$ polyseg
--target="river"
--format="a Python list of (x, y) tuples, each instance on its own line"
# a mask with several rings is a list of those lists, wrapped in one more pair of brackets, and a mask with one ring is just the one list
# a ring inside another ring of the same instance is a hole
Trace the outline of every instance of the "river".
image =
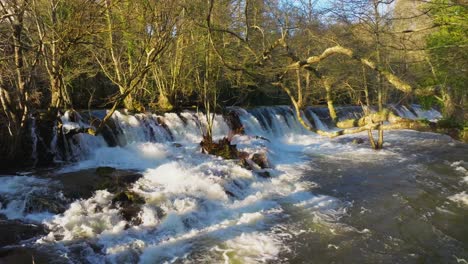
[[(62, 139), (62, 150), (55, 149), (61, 140), (51, 140), (50, 148), (60, 166), (47, 169), (35, 169), (0, 176), (0, 233), (4, 235), (0, 242), (0, 263), (119, 263), (466, 263), (468, 259), (468, 228), (466, 224), (468, 213), (468, 146), (443, 135), (405, 130), (386, 132), (384, 150), (371, 150), (365, 133), (328, 139), (309, 132), (301, 127), (289, 107), (266, 107), (249, 110), (234, 108), (245, 130), (245, 135), (233, 135), (222, 116), (215, 116), (214, 138), (230, 136), (239, 149), (252, 155), (256, 153), (268, 158), (268, 168), (250, 170), (236, 160), (227, 160), (200, 153), (199, 141), (207, 119), (196, 113), (153, 115), (129, 115), (119, 111), (114, 115), (112, 139), (81, 134)], [(333, 129), (322, 109), (309, 109), (310, 122), (325, 129)], [(425, 111), (415, 106), (413, 111), (399, 107), (400, 116), (415, 118), (433, 118), (439, 114), (434, 111)], [(66, 114), (62, 117), (65, 129), (86, 125), (85, 119), (72, 118)], [(341, 117), (359, 116), (362, 112), (354, 108), (338, 110)]]

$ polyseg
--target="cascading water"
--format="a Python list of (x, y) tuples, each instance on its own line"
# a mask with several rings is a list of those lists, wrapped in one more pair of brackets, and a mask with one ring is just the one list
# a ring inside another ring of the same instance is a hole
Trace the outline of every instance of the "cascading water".
[[(374, 241), (379, 227), (361, 227), (360, 222), (346, 221), (350, 211), (353, 215), (357, 204), (363, 208), (361, 214), (365, 215), (370, 205), (362, 204), (350, 189), (337, 185), (339, 192), (327, 187), (327, 180), (317, 184), (315, 179), (341, 179), (345, 172), (327, 167), (317, 167), (319, 163), (346, 160), (354, 178), (364, 173), (359, 162), (375, 160), (392, 167), (409, 168), (400, 175), (415, 173), (425, 174), (420, 167), (411, 167), (410, 158), (420, 155), (400, 155), (415, 138), (421, 138), (423, 143), (416, 146), (422, 149), (434, 143), (435, 135), (416, 132), (388, 132), (386, 136), (389, 142), (384, 151), (376, 152), (363, 145), (353, 144), (353, 137), (366, 138), (363, 133), (330, 141), (301, 127), (291, 107), (278, 106), (246, 109), (236, 107), (230, 108), (244, 128), (245, 134), (233, 135), (227, 121), (220, 115), (214, 116), (213, 133), (215, 139), (227, 137), (253, 160), (255, 155), (267, 157), (269, 165), (265, 168), (255, 165), (251, 171), (242, 166), (238, 162), (200, 153), (199, 143), (208, 126), (205, 114), (191, 112), (133, 115), (117, 110), (99, 137), (77, 132), (93, 128), (91, 120), (95, 117), (102, 118), (104, 111), (86, 113), (66, 112), (55, 129), (56, 133), (50, 145), (58, 160), (74, 161), (49, 176), (0, 176), (0, 202), (0, 213), (8, 218), (41, 223), (48, 228), (47, 234), (25, 242), (25, 246), (52, 256), (60, 263), (270, 263), (307, 262), (308, 254), (313, 250), (316, 263), (342, 262), (348, 257), (353, 261), (389, 260), (372, 252), (359, 259), (350, 254), (349, 245), (369, 242), (373, 245), (388, 238), (379, 237)], [(457, 173), (466, 173), (465, 160), (455, 163), (448, 159), (454, 181), (442, 200), (463, 205), (465, 193), (457, 190)], [(309, 107), (303, 114), (311, 124), (322, 130), (334, 130), (326, 108)], [(99, 187), (82, 199), (71, 198), (67, 185), (81, 185), (80, 176), (84, 181), (90, 177), (103, 182), (105, 187)], [(127, 185), (106, 180), (108, 176), (91, 176), (106, 169), (117, 175), (135, 173), (141, 174)], [(397, 112), (413, 118), (437, 117), (436, 112), (429, 112), (413, 106), (414, 111), (395, 106)], [(362, 117), (362, 109), (353, 107), (336, 108), (340, 119)], [(440, 135), (439, 140), (455, 153), (465, 148)], [(457, 244), (449, 242), (458, 258), (467, 258)], [(362, 196), (371, 195), (370, 190), (357, 192)], [(41, 204), (39, 208), (24, 206), (27, 204)], [(405, 193), (409, 202), (415, 193)], [(36, 198), (42, 196), (48, 197), (48, 203)], [(407, 260), (398, 254), (397, 260)], [(397, 141), (405, 141), (402, 148)], [(66, 209), (56, 205), (65, 203)], [(49, 198), (48, 193), (58, 194)], [(424, 155), (418, 162), (426, 160)], [(382, 194), (389, 188), (382, 188)], [(351, 182), (356, 186), (361, 182)]]
[[(110, 121), (111, 125), (107, 125), (101, 136), (92, 136), (85, 133), (74, 133), (70, 136), (67, 134), (77, 129), (85, 130), (91, 127), (88, 120), (84, 119), (79, 113), (67, 111), (61, 118), (61, 128), (54, 128), (54, 137), (50, 144), (51, 151), (55, 156), (55, 160), (75, 161), (85, 159), (95, 148), (110, 146), (124, 146), (144, 142), (156, 142), (163, 143), (172, 141), (197, 143), (201, 141), (202, 135), (207, 127), (207, 120), (203, 114), (194, 112), (168, 113), (160, 116), (153, 114), (142, 114), (130, 115), (121, 111), (116, 111)], [(261, 107), (250, 110), (234, 107), (228, 109), (237, 113), (248, 135), (261, 136), (267, 138), (277, 138), (292, 134), (310, 134), (299, 122), (291, 107), (285, 106), (277, 106), (275, 107)], [(320, 130), (328, 131), (336, 129), (330, 119), (327, 108), (315, 107), (308, 107), (304, 112), (305, 121)], [(392, 105), (391, 108), (404, 118), (436, 120), (442, 116), (435, 109), (423, 110), (419, 105), (413, 105), (411, 112), (407, 107)], [(218, 139), (230, 135), (230, 128), (221, 115), (216, 115), (214, 121), (214, 138)], [(363, 117), (363, 111), (361, 107), (337, 107), (337, 112), (340, 120)], [(101, 111), (94, 111), (89, 115), (94, 118), (101, 118), (106, 114)], [(36, 131), (31, 131), (31, 135), (36, 135)]]

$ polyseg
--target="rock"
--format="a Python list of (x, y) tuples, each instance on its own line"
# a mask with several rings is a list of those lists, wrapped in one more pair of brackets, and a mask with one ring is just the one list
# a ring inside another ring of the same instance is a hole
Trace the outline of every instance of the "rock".
[(255, 136), (256, 139), (259, 139), (264, 140), (268, 142), (271, 142), (269, 139), (262, 136)]
[(109, 176), (109, 177), (116, 181), (119, 186), (122, 187), (127, 187), (131, 184), (135, 182), (142, 177), (142, 175), (138, 173), (130, 171), (116, 171)]
[(55, 193), (46, 193), (48, 194), (40, 193), (33, 193), (26, 199), (24, 213), (42, 212), (46, 211), (50, 213), (57, 214), (63, 213), (67, 207), (67, 201), (64, 197), (59, 195), (55, 195)]
[(257, 171), (256, 174), (261, 177), (264, 178), (271, 178), (271, 175), (269, 171), (264, 171), (264, 170), (262, 171)]
[(115, 192), (121, 189), (124, 189), (142, 177), (142, 175), (133, 171), (117, 170), (111, 167), (101, 167), (96, 169), (96, 173), (97, 173), (99, 177), (97, 180), (96, 185), (98, 189), (107, 189), (111, 192)]
[(361, 138), (354, 138), (352, 141), (353, 144), (363, 144), (364, 142), (365, 141)]
[(174, 143), (171, 145), (177, 148), (183, 147), (182, 146), (182, 144), (178, 143)]
[(116, 169), (112, 167), (107, 167), (107, 166), (105, 167), (100, 167), (96, 168), (96, 173), (100, 176), (108, 176), (114, 172), (116, 171)]
[(20, 246), (22, 247), (7, 247), (0, 249), (0, 264), (33, 264), (62, 263), (69, 263), (70, 259), (67, 257), (61, 256), (56, 253), (58, 255), (52, 255), (55, 253), (40, 251), (33, 248)]
[(39, 224), (35, 224), (25, 223), (21, 221), (17, 220), (0, 220), (0, 248), (9, 245), (15, 245), (20, 243), (21, 241), (40, 236), (47, 234), (47, 229), (43, 226)]
[(130, 191), (126, 190), (128, 191), (123, 191), (116, 194), (112, 201), (114, 203), (119, 203), (117, 202), (123, 203), (127, 203), (144, 204), (145, 202), (145, 200), (140, 196), (136, 193), (132, 191)]
[(243, 125), (237, 113), (233, 111), (230, 111), (226, 116), (225, 114), (225, 119), (230, 128), (232, 133), (235, 134), (245, 134), (245, 130)]
[[(100, 133), (104, 138), (109, 147), (114, 147), (119, 145), (119, 141), (116, 136), (117, 135), (121, 134), (118, 127), (113, 119), (109, 119), (106, 123), (102, 130), (101, 129)], [(98, 128), (100, 124), (91, 124)]]
[(267, 157), (265, 153), (255, 153), (254, 155), (253, 153), (251, 160), (261, 168), (261, 169), (270, 168), (270, 166)]
[(249, 157), (249, 153), (244, 151), (239, 151), (238, 154), (238, 158), (242, 160), (243, 159), (247, 159)]
[(120, 211), (123, 217), (126, 221), (131, 223), (131, 225), (137, 225), (141, 224), (141, 219), (137, 216), (141, 210), (141, 205), (145, 203), (145, 200), (135, 192), (126, 190), (128, 191), (123, 191), (116, 194), (112, 201), (112, 205), (120, 207)]
[(337, 143), (344, 144), (363, 144), (365, 141), (365, 139), (356, 137), (344, 137), (342, 138), (338, 138), (334, 139)]
[(62, 187), (61, 189), (65, 197), (71, 199), (87, 199), (91, 197), (96, 190), (101, 190), (106, 189), (110, 192), (116, 193), (120, 191), (126, 190), (129, 186), (142, 177), (142, 175), (134, 171), (124, 170), (119, 170), (108, 167), (101, 167), (97, 169), (91, 169), (68, 173), (63, 174), (59, 177), (53, 178), (60, 181)]
[(230, 197), (234, 197), (235, 199), (236, 195), (234, 193), (228, 190), (225, 190), (225, 193)]
[(202, 152), (221, 157), (225, 159), (237, 159), (238, 155), (238, 151), (236, 145), (230, 143), (229, 139), (225, 137), (217, 142), (213, 142), (212, 139), (205, 136), (201, 142), (200, 143), (201, 149), (202, 147)]

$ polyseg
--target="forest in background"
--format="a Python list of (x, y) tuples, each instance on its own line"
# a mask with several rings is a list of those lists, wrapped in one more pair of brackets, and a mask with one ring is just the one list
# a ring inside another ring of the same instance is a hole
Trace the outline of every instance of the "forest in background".
[(112, 111), (121, 107), (137, 112), (151, 111), (156, 112), (175, 111), (188, 108), (199, 108), (208, 113), (233, 105), (246, 106), (281, 104), (293, 105), (299, 115), (304, 106), (323, 104), (328, 106), (331, 117), (335, 119), (334, 105), (374, 105), (382, 112), (388, 103), (406, 104), (416, 102), (426, 107), (437, 107), (442, 110), (446, 122), (463, 128), (466, 124), (468, 44), (468, 7), (464, 1), (442, 0), (427, 1), (407, 0), (348, 0), (340, 1), (284, 0), (161, 0), (0, 0), (0, 96), (2, 109), (0, 115), (0, 152), (3, 157), (13, 158), (21, 153), (30, 118), (57, 115), (57, 110), (106, 108)]

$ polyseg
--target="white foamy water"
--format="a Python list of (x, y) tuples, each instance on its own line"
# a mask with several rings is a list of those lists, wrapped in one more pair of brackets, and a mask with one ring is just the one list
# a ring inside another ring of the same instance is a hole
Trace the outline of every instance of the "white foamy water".
[[(89, 257), (94, 261), (103, 262), (108, 261), (119, 263), (133, 260), (137, 255), (140, 263), (170, 262), (183, 258), (190, 259), (193, 253), (204, 249), (214, 255), (214, 259), (234, 259), (246, 263), (256, 263), (275, 259), (284, 247), (281, 242), (281, 236), (268, 231), (277, 219), (281, 218), (283, 210), (281, 204), (286, 203), (310, 212), (322, 211), (325, 215), (330, 208), (336, 213), (342, 205), (338, 200), (327, 196), (317, 196), (308, 192), (309, 183), (300, 181), (300, 163), (298, 157), (295, 164), (277, 164), (271, 179), (264, 179), (241, 167), (234, 161), (226, 161), (213, 156), (204, 155), (193, 149), (158, 145), (168, 155), (152, 155), (143, 163), (136, 163), (147, 169), (142, 172), (144, 176), (133, 185), (132, 190), (144, 198), (145, 202), (140, 213), (141, 223), (127, 228), (128, 223), (122, 218), (118, 209), (112, 206), (113, 194), (106, 191), (98, 191), (91, 199), (73, 202), (64, 214), (57, 216), (47, 224), (52, 231), (41, 243), (60, 243), (86, 238), (103, 247), (100, 253)], [(120, 166), (118, 163), (103, 163), (102, 153), (93, 158), (94, 164)], [(177, 155), (177, 151), (186, 152), (183, 159), (175, 160), (170, 155)], [(142, 144), (127, 146), (132, 149), (138, 146), (142, 153), (148, 146)], [(133, 160), (117, 152), (115, 153), (130, 162)], [(279, 161), (281, 157), (276, 153), (269, 153)], [(123, 168), (129, 167), (124, 163)]]
[(463, 192), (455, 194), (447, 198), (449, 199), (464, 206), (468, 206), (468, 195), (464, 190)]
[[(108, 147), (103, 137), (92, 137), (88, 135), (76, 135), (79, 144), (69, 144), (71, 154), (80, 158), (79, 162), (63, 168), (61, 173), (105, 166), (121, 169), (136, 169), (144, 175), (131, 186), (130, 190), (145, 200), (137, 214), (138, 221), (127, 221), (122, 215), (122, 206), (112, 201), (116, 194), (105, 190), (98, 190), (91, 198), (73, 201), (64, 213), (41, 219), (51, 231), (48, 235), (38, 240), (37, 244), (57, 246), (62, 251), (71, 252), (81, 248), (81, 256), (87, 261), (94, 263), (170, 263), (180, 261), (203, 263), (259, 263), (280, 261), (280, 253), (291, 250), (284, 240), (295, 234), (301, 234), (302, 230), (282, 230), (276, 227), (289, 217), (289, 209), (300, 211), (304, 216), (324, 224), (335, 222), (346, 213), (349, 203), (330, 196), (314, 194), (315, 183), (304, 180), (303, 173), (310, 170), (310, 154), (350, 154), (358, 152), (360, 157), (382, 159), (399, 157), (392, 151), (373, 152), (366, 146), (336, 142), (309, 132), (301, 127), (290, 108), (286, 107), (260, 108), (250, 111), (236, 109), (247, 135), (235, 135), (232, 140), (239, 150), (267, 156), (272, 168), (255, 171), (245, 169), (238, 162), (200, 153), (199, 143), (207, 125), (206, 118), (201, 114), (186, 112), (179, 115), (171, 113), (160, 116), (145, 114), (131, 116), (119, 111), (113, 117), (119, 147)], [(23, 194), (28, 186), (36, 186), (46, 192), (49, 181), (31, 177), (20, 178), (4, 177), (0, 182), (6, 182), (8, 187), (0, 187), (0, 195), (19, 196), (18, 202), (10, 202), (6, 208), (1, 210), (10, 218), (28, 218), (23, 214), (16, 215), (12, 213), (18, 208), (21, 213), (21, 202), (27, 200)], [(217, 140), (229, 134), (229, 128), (221, 115), (214, 118), (214, 135)], [(63, 119), (67, 130), (86, 126), (78, 121), (72, 122), (69, 116)], [(311, 112), (315, 125), (324, 130), (329, 128), (315, 113)], [(268, 172), (271, 177), (263, 178), (260, 173)]]
[(48, 186), (55, 184), (52, 181), (29, 176), (2, 176), (0, 179), (0, 197), (3, 197), (0, 201), (0, 213), (5, 215), (8, 219), (26, 219), (32, 221), (41, 221), (48, 218), (50, 218), (54, 215), (46, 211), (37, 211), (33, 207), (33, 199), (45, 195), (48, 191)]
[[(62, 170), (71, 171), (104, 166), (126, 169), (139, 169), (143, 175), (130, 189), (145, 200), (138, 215), (141, 221), (137, 224), (126, 221), (121, 215), (119, 206), (112, 203), (115, 194), (99, 190), (92, 198), (73, 202), (65, 212), (45, 222), (52, 232), (38, 242), (46, 244), (64, 244), (80, 239), (85, 239), (102, 247), (101, 251), (87, 257), (89, 261), (118, 263), (127, 262), (153, 263), (170, 262), (182, 259), (192, 260), (199, 254), (207, 253), (206, 260), (228, 261), (239, 261), (243, 263), (257, 263), (277, 259), (280, 252), (286, 250), (280, 234), (269, 231), (284, 215), (283, 203), (310, 213), (310, 217), (317, 217), (316, 211), (326, 215), (342, 214), (345, 205), (333, 197), (311, 194), (310, 189), (313, 184), (301, 180), (301, 171), (306, 170), (303, 148), (308, 142), (294, 143), (296, 136), (318, 140), (317, 136), (306, 131), (300, 126), (292, 113), (284, 107), (267, 114), (268, 108), (259, 113), (268, 127), (262, 127), (256, 117), (244, 111), (241, 116), (248, 134), (235, 136), (233, 140), (241, 151), (266, 154), (273, 166), (268, 172), (273, 176), (266, 179), (232, 161), (201, 153), (198, 144), (207, 121), (203, 116), (191, 113), (165, 114), (163, 118), (165, 125), (169, 127), (175, 141), (181, 142), (183, 146), (174, 146), (170, 141), (161, 143), (151, 142), (148, 134), (142, 131), (140, 119), (116, 114), (127, 144), (122, 147), (98, 147), (84, 160)], [(221, 116), (216, 116), (214, 124), (215, 139), (229, 135), (229, 128)], [(269, 136), (269, 140), (256, 136)]]

